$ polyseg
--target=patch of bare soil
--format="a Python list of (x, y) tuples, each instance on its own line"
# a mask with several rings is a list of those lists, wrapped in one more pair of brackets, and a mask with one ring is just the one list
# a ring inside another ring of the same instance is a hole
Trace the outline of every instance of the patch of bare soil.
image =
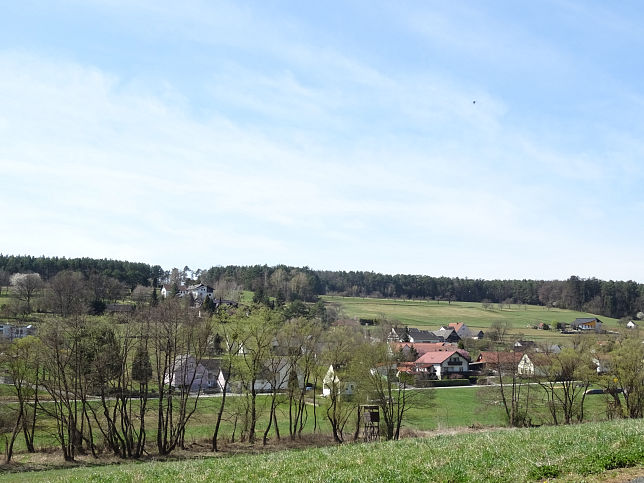
[[(186, 444), (184, 449), (177, 449), (167, 456), (160, 456), (156, 454), (149, 454), (136, 460), (120, 458), (108, 452), (100, 452), (97, 459), (90, 454), (77, 455), (74, 462), (64, 462), (61, 450), (50, 448), (43, 448), (34, 453), (21, 452), (14, 454), (11, 464), (0, 464), (0, 474), (9, 473), (98, 466), (128, 463), (135, 461), (143, 462), (150, 461), (175, 461), (193, 459), (201, 459), (207, 457), (226, 457), (238, 454), (255, 454), (275, 452), (279, 451), (327, 446), (336, 444), (330, 436), (318, 434), (314, 435), (308, 434), (294, 440), (288, 437), (278, 440), (274, 438), (268, 440), (266, 445), (262, 444), (261, 436), (252, 446), (247, 442), (219, 442), (219, 450), (216, 454), (211, 451), (211, 443), (209, 439), (194, 441)], [(154, 452), (156, 448), (150, 447), (150, 451)]]

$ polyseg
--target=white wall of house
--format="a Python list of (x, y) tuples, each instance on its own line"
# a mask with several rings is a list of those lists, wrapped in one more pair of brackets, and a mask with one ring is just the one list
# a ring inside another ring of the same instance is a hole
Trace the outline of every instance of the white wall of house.
[(179, 356), (175, 362), (174, 372), (165, 375), (163, 383), (172, 385), (174, 387), (185, 387), (190, 386), (190, 391), (202, 390), (208, 388), (208, 370), (201, 363), (197, 364), (194, 356)]
[(332, 365), (330, 365), (328, 370), (324, 378), (323, 377), (322, 395), (326, 397), (331, 395), (332, 390), (334, 383), (340, 389), (340, 393), (346, 395), (350, 395), (354, 393), (355, 389), (355, 383), (351, 382), (342, 382), (335, 373)]
[(22, 326), (17, 326), (8, 323), (0, 324), (0, 338), (4, 338), (11, 341), (15, 339), (23, 338), (35, 334), (35, 329), (32, 325)]

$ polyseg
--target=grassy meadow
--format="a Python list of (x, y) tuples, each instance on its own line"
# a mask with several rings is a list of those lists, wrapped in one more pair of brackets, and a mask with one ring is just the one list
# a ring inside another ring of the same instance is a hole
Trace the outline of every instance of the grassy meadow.
[[(351, 318), (384, 319), (413, 327), (435, 329), (442, 325), (453, 322), (464, 322), (470, 329), (486, 331), (495, 321), (508, 322), (514, 333), (520, 333), (530, 340), (560, 342), (571, 337), (554, 330), (546, 331), (532, 329), (541, 321), (553, 326), (558, 322), (570, 322), (579, 317), (594, 317), (595, 315), (582, 312), (539, 306), (513, 304), (509, 307), (504, 305), (502, 309), (496, 303), (486, 309), (478, 302), (446, 302), (393, 299), (381, 299), (334, 296), (322, 296), (326, 305), (337, 305), (344, 315)], [(618, 328), (617, 319), (599, 316), (606, 328)]]
[(446, 434), (423, 438), (413, 438), (395, 442), (356, 444), (225, 457), (209, 457), (206, 453), (199, 459), (122, 464), (98, 467), (92, 466), (53, 470), (16, 475), (10, 474), (0, 475), (1, 481), (161, 481), (348, 481), (361, 482), (384, 481), (426, 481), (449, 482), (486, 481), (508, 482), (529, 481), (605, 481), (608, 477), (626, 473), (631, 478), (644, 474), (644, 420), (620, 420), (609, 422), (567, 426)]

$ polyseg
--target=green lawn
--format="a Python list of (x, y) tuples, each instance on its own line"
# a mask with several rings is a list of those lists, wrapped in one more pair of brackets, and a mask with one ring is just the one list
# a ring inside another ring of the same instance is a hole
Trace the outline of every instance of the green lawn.
[[(611, 422), (561, 427), (546, 427), (518, 430), (502, 430), (408, 439), (396, 442), (346, 445), (260, 454), (225, 457), (205, 456), (201, 459), (167, 462), (128, 463), (99, 467), (86, 467), (38, 472), (18, 476), (30, 481), (310, 481), (332, 482), (337, 481), (371, 482), (376, 481), (426, 481), (449, 482), (485, 481), (506, 482), (541, 481), (558, 477), (568, 481), (594, 480), (601, 481), (606, 471), (634, 467), (634, 474), (644, 471), (644, 420), (620, 420)], [(5, 474), (0, 479), (7, 481), (17, 481), (16, 474)]]
[[(426, 390), (422, 389), (410, 391), (411, 408), (407, 414), (403, 426), (405, 431), (426, 431), (449, 428), (505, 426), (504, 410), (500, 404), (492, 405), (482, 402), (478, 392), (490, 387), (472, 386), (470, 387), (438, 388), (434, 390)], [(201, 398), (197, 410), (187, 427), (185, 440), (190, 443), (197, 443), (207, 446), (212, 435), (217, 413), (221, 403), (221, 397)], [(34, 442), (38, 448), (57, 448), (54, 421), (43, 416), (39, 420), (39, 428)], [(542, 390), (539, 386), (531, 386), (533, 404), (530, 411), (533, 423), (541, 424), (549, 421)], [(586, 397), (585, 414), (587, 421), (600, 421), (605, 419), (605, 399), (600, 394)], [(233, 430), (233, 420), (231, 416), (235, 408), (241, 408), (242, 400), (239, 396), (230, 396), (227, 400), (227, 414), (220, 431), (221, 442), (229, 439)], [(265, 395), (258, 395), (258, 419), (257, 434), (260, 439), (267, 424), (269, 397)], [(323, 398), (317, 398), (318, 432), (327, 435), (331, 435), (331, 429), (326, 416), (328, 401)], [(147, 426), (148, 430), (147, 441), (154, 443), (156, 435), (156, 400), (150, 400), (148, 404)], [(281, 436), (288, 435), (288, 406), (284, 404), (278, 407), (278, 420)], [(308, 418), (303, 433), (314, 433), (313, 407), (310, 403), (307, 408)], [(16, 461), (22, 461), (21, 453), (25, 450), (24, 440), (20, 434), (15, 443)], [(346, 433), (351, 434), (355, 425), (352, 418), (346, 428)], [(11, 405), (4, 404), (0, 409), (11, 410)], [(9, 391), (9, 386), (0, 386), (5, 393)], [(237, 428), (236, 436), (238, 439), (240, 422)], [(274, 438), (274, 430), (268, 436)]]

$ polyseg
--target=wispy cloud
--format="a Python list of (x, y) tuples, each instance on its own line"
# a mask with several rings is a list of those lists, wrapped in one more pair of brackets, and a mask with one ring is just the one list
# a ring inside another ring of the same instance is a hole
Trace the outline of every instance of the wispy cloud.
[[(635, 154), (643, 151), (636, 131), (596, 129), (598, 142), (583, 147), (588, 119), (570, 125), (533, 105), (534, 116), (489, 80), (443, 68), (407, 67), (373, 53), (367, 60), (353, 48), (342, 49), (324, 36), (311, 35), (300, 17), (223, 4), (194, 4), (179, 10), (166, 3), (97, 2), (93, 6), (138, 42), (174, 44), (187, 58), (168, 57), (171, 66), (157, 74), (113, 68), (92, 62), (17, 49), (0, 51), (0, 171), (0, 207), (7, 230), (0, 249), (7, 252), (138, 259), (164, 265), (207, 266), (218, 263), (287, 263), (320, 267), (474, 276), (564, 277), (574, 273), (603, 274), (618, 266), (615, 278), (638, 278), (644, 266), (623, 261), (635, 252), (630, 242), (616, 240), (609, 267), (595, 254), (609, 246), (595, 235), (598, 225), (616, 227), (619, 210), (636, 217), (643, 172)], [(503, 31), (504, 22), (479, 9), (400, 9), (397, 25), (408, 37), (444, 47), (455, 43), (453, 55), (467, 51), (491, 68), (523, 55), (508, 44), (518, 37), (536, 58), (557, 69), (570, 53), (517, 26)], [(622, 191), (633, 199), (629, 209), (611, 201)], [(172, 63), (180, 64), (190, 71), (180, 77)], [(462, 24), (470, 20), (476, 24), (467, 35)], [(149, 28), (136, 30), (145, 17)], [(531, 61), (520, 59), (527, 70)]]

